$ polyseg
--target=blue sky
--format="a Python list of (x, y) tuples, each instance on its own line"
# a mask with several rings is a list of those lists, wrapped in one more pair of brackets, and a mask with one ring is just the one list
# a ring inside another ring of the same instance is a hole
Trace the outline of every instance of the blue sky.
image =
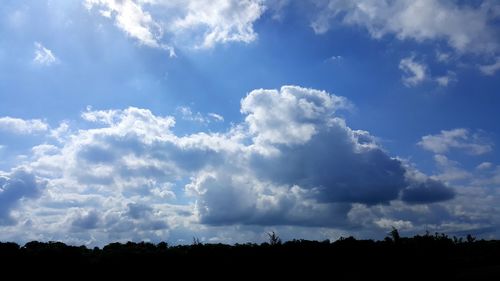
[(194, 235), (204, 242), (240, 242), (265, 240), (267, 231), (277, 231), (283, 238), (335, 239), (343, 235), (381, 238), (394, 226), (407, 234), (438, 230), (453, 234), (471, 233), (488, 238), (499, 238), (500, 170), (498, 111), (500, 104), (500, 7), (497, 1), (409, 0), (388, 1), (294, 0), (169, 0), (80, 0), (4, 1), (0, 8), (0, 239), (22, 242), (33, 240), (59, 240), (73, 244), (100, 245), (113, 241), (141, 240), (188, 244)]

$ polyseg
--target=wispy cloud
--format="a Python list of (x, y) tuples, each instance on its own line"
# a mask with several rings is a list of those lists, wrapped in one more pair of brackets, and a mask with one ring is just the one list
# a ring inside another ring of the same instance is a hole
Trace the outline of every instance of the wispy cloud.
[(423, 136), (421, 140), (418, 143), (421, 147), (432, 152), (441, 154), (447, 152), (451, 149), (461, 150), (474, 155), (480, 155), (492, 151), (493, 147), (492, 143), (485, 137), (478, 133), (471, 134), (469, 130), (462, 128), (450, 130), (442, 130), (439, 134)]
[(47, 48), (40, 43), (38, 42), (34, 42), (35, 48), (33, 62), (39, 65), (45, 66), (49, 66), (57, 62), (58, 60), (51, 50)]
[(484, 75), (489, 75), (491, 76), (495, 74), (499, 69), (500, 71), (500, 57), (497, 57), (495, 62), (491, 64), (483, 65), (479, 66), (480, 69), (482, 73), (486, 74)]
[(177, 108), (177, 112), (181, 115), (180, 116), (183, 120), (196, 122), (204, 124), (208, 124), (214, 122), (222, 122), (224, 121), (224, 117), (218, 114), (214, 113), (209, 113), (205, 115), (200, 112), (193, 112), (191, 108), (186, 106), (182, 106)]

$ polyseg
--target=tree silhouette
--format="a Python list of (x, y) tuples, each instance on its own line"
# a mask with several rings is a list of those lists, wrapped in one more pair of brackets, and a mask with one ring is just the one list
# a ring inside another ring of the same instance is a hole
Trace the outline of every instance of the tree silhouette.
[(301, 239), (283, 242), (276, 232), (266, 233), (269, 241), (261, 244), (249, 243), (232, 245), (201, 243), (198, 237), (193, 237), (192, 245), (170, 245), (164, 242), (156, 244), (145, 242), (110, 243), (101, 249), (96, 247), (89, 249), (84, 246), (70, 246), (60, 242), (44, 242), (32, 241), (21, 247), (14, 243), (0, 243), (0, 267), (4, 273), (16, 270), (20, 267), (31, 269), (19, 272), (45, 272), (56, 272), (59, 268), (73, 272), (88, 272), (106, 270), (113, 273), (120, 272), (125, 274), (129, 272), (163, 274), (167, 272), (181, 272), (188, 275), (195, 272), (223, 274), (232, 271), (258, 275), (270, 272), (278, 276), (297, 277), (299, 273), (305, 273), (312, 279), (319, 279), (327, 274), (334, 280), (376, 280), (380, 278), (387, 280), (427, 280), (431, 279), (444, 280), (500, 280), (500, 240), (479, 240), (468, 234), (465, 239), (450, 237), (442, 233), (418, 235), (411, 237), (401, 237), (397, 229), (393, 227), (384, 241), (360, 240), (353, 237), (342, 237), (335, 241), (313, 241)]
[(273, 231), (269, 233), (267, 233), (267, 234), (269, 238), (269, 244), (273, 246), (277, 245), (281, 245), (282, 243), (281, 238)]
[(194, 236), (193, 239), (192, 245), (195, 246), (197, 246), (202, 245), (202, 244), (199, 239), (198, 237)]
[(392, 239), (395, 243), (399, 243), (400, 239), (400, 235), (398, 229), (393, 226), (392, 225), (392, 230), (390, 231), (390, 235)]
[(468, 243), (472, 243), (477, 239), (470, 234), (467, 234), (466, 239)]

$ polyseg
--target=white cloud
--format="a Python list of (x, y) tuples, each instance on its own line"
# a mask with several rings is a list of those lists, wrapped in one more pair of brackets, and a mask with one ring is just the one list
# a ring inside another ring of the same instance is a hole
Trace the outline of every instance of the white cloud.
[(436, 53), (436, 57), (437, 61), (445, 63), (450, 61), (452, 58), (452, 54), (450, 53), (437, 51)]
[(51, 129), (50, 134), (50, 136), (60, 142), (63, 142), (65, 137), (68, 135), (68, 130), (70, 129), (69, 124), (68, 122), (64, 121), (62, 122), (61, 122), (57, 128), (53, 129)]
[(345, 24), (365, 27), (373, 38), (380, 38), (391, 33), (401, 40), (412, 39), (418, 42), (426, 40), (437, 40), (444, 39), (452, 48), (461, 53), (471, 52), (488, 54), (498, 50), (498, 32), (489, 21), (499, 16), (494, 11), (498, 9), (498, 3), (491, 1), (483, 1), (479, 6), (460, 5), (452, 1), (426, 0), (405, 0), (397, 1), (383, 0), (379, 1), (361, 0), (346, 1), (338, 0), (321, 0), (315, 2), (319, 8), (319, 13), (311, 24), (316, 33), (323, 33), (329, 30), (334, 19), (339, 19)]
[(35, 158), (39, 158), (44, 156), (47, 155), (51, 155), (56, 154), (59, 152), (59, 148), (53, 145), (47, 144), (43, 144), (35, 146), (32, 149), (33, 155)]
[(399, 68), (403, 71), (405, 75), (402, 79), (404, 84), (409, 87), (415, 86), (421, 83), (426, 80), (427, 76), (427, 67), (425, 64), (415, 61), (413, 56), (404, 58), (400, 61)]
[(221, 115), (214, 113), (208, 113), (208, 116), (214, 120), (214, 121), (218, 122), (222, 122), (224, 121), (224, 117)]
[(439, 85), (443, 87), (447, 87), (449, 84), (454, 82), (457, 81), (456, 75), (454, 72), (450, 71), (448, 71), (446, 75), (436, 77), (435, 80), (438, 84)]
[(478, 155), (487, 153), (492, 151), (493, 147), (489, 140), (478, 133), (471, 134), (468, 129), (461, 128), (450, 130), (442, 130), (438, 135), (427, 135), (422, 137), (418, 144), (425, 149), (440, 154), (448, 152), (451, 149), (459, 149), (473, 155)]
[[(241, 102), (241, 111), (245, 116), (245, 120), (222, 133), (202, 132), (178, 136), (172, 129), (175, 124), (174, 117), (155, 115), (148, 109), (129, 108), (122, 110), (87, 110), (81, 116), (88, 124), (77, 130), (62, 130), (59, 143), (38, 145), (32, 149), (33, 154), (22, 163), (37, 177), (46, 181), (46, 187), (40, 195), (8, 209), (11, 218), (18, 222), (17, 233), (24, 237), (15, 239), (60, 239), (77, 243), (104, 243), (112, 241), (151, 239), (155, 241), (168, 239), (176, 232), (185, 231), (184, 237), (191, 237), (193, 232), (217, 226), (237, 225), (249, 228), (282, 225), (290, 225), (294, 227), (349, 228), (361, 224), (352, 213), (362, 206), (373, 209), (375, 205), (397, 203), (416, 206), (442, 202), (454, 198), (454, 191), (441, 182), (409, 168), (405, 163), (388, 155), (368, 132), (349, 128), (344, 120), (335, 115), (338, 109), (349, 108), (348, 100), (323, 91), (295, 86), (284, 86), (273, 90), (258, 89), (250, 92)], [(393, 222), (411, 226), (404, 219), (382, 215), (373, 215), (371, 221), (372, 229), (381, 229), (376, 223)], [(14, 237), (15, 228), (3, 231), (0, 237)]]
[(458, 162), (450, 160), (446, 156), (438, 154), (433, 157), (441, 173), (434, 177), (441, 180), (447, 182), (462, 180), (470, 178), (473, 175), (462, 168), (461, 168)]
[(202, 115), (200, 112), (194, 113), (192, 111), (190, 107), (182, 106), (183, 107), (178, 107), (177, 110), (180, 114), (182, 119), (185, 120), (197, 122), (202, 123), (206, 123), (207, 121)]
[(384, 218), (382, 218), (374, 222), (376, 225), (384, 229), (389, 229), (392, 227), (394, 227), (399, 230), (399, 231), (413, 228), (413, 224), (409, 221), (401, 220), (395, 220)]
[(33, 62), (37, 64), (45, 66), (49, 66), (57, 62), (58, 60), (55, 56), (52, 51), (43, 46), (41, 43), (37, 42), (34, 43), (35, 47)]
[(434, 77), (431, 75), (427, 65), (420, 61), (416, 61), (414, 56), (410, 56), (402, 59), (399, 64), (399, 69), (403, 71), (404, 75), (402, 78), (404, 84), (408, 87), (413, 87), (418, 85), (426, 81), (431, 80), (435, 81), (439, 86), (443, 87), (447, 87), (449, 84), (457, 81), (456, 74), (452, 71), (448, 71), (445, 75)]
[(493, 164), (490, 162), (483, 162), (477, 166), (476, 169), (479, 170), (487, 170), (493, 167)]
[(348, 100), (343, 97), (328, 94), (328, 92), (311, 89), (306, 89), (294, 86), (283, 86), (280, 91), (276, 90), (267, 90), (261, 89), (252, 91), (247, 97), (242, 100), (241, 112), (248, 115), (245, 120), (249, 127), (250, 133), (255, 134), (254, 139), (256, 143), (285, 144), (299, 144), (308, 142), (317, 132), (318, 127), (332, 121), (333, 114), (340, 109), (345, 109), (350, 107)]
[(489, 75), (491, 76), (495, 74), (500, 68), (500, 57), (497, 57), (495, 62), (491, 64), (486, 65), (482, 65), (479, 67), (482, 73), (486, 74), (484, 75)]
[(203, 42), (199, 45), (200, 47), (211, 48), (217, 43), (238, 42), (243, 42), (248, 43), (254, 41), (257, 36), (253, 29), (253, 24), (261, 15), (264, 11), (263, 1), (259, 0), (216, 0), (208, 2), (193, 0), (183, 4), (186, 6), (185, 16), (174, 21), (172, 29), (188, 30), (196, 30), (201, 28), (203, 31)]
[(109, 18), (114, 18), (116, 26), (125, 32), (129, 36), (137, 40), (142, 44), (150, 47), (168, 50), (170, 57), (174, 57), (175, 53), (174, 48), (166, 44), (161, 43), (161, 38), (163, 35), (163, 29), (161, 25), (153, 19), (153, 18), (149, 12), (143, 10), (142, 1), (125, 0), (121, 1), (115, 0), (85, 0), (86, 7), (90, 10), (94, 7), (97, 7), (101, 8), (100, 13), (103, 16)]
[(116, 110), (101, 110), (93, 111), (91, 107), (88, 107), (86, 111), (81, 114), (82, 119), (90, 122), (101, 123), (107, 125), (111, 125), (115, 123), (117, 118), (118, 118), (119, 112)]
[(49, 128), (48, 124), (43, 121), (39, 119), (32, 119), (26, 120), (18, 118), (13, 118), (8, 116), (6, 117), (0, 117), (0, 131), (4, 131), (11, 132), (17, 134), (30, 134), (44, 132), (48, 130)]
[[(116, 25), (130, 36), (138, 40), (143, 44), (151, 47), (168, 49), (174, 55), (173, 48), (168, 44), (161, 43), (165, 32), (170, 38), (166, 41), (183, 43), (186, 42), (191, 46), (205, 48), (211, 48), (220, 43), (237, 42), (250, 43), (258, 37), (253, 28), (253, 24), (265, 10), (263, 0), (227, 0), (205, 1), (196, 0), (180, 1), (158, 0), (154, 1), (134, 0), (85, 0), (86, 8), (91, 9), (98, 6), (102, 15), (106, 17), (114, 18)], [(152, 13), (156, 10), (162, 13)]]
[(223, 122), (224, 120), (223, 116), (220, 115), (215, 113), (208, 113), (206, 116), (200, 112), (198, 112), (194, 113), (191, 109), (190, 107), (185, 106), (181, 106), (176, 108), (176, 110), (179, 114), (183, 120), (195, 122), (203, 124), (208, 124), (214, 122)]

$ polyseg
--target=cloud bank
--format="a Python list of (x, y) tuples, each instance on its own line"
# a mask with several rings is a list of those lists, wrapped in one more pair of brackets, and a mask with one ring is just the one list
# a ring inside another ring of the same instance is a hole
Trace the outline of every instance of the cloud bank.
[[(397, 158), (392, 157), (376, 143), (375, 138), (366, 131), (351, 129), (336, 113), (351, 107), (347, 99), (323, 91), (295, 86), (284, 86), (279, 89), (259, 89), (251, 91), (241, 102), (241, 111), (246, 119), (223, 133), (200, 132), (181, 136), (174, 134), (175, 118), (168, 116), (157, 116), (149, 110), (131, 107), (123, 110), (88, 110), (82, 113), (82, 119), (88, 122), (87, 129), (63, 130), (57, 143), (40, 145), (33, 148), (33, 156), (22, 165), (32, 174), (13, 174), (7, 178), (29, 178), (17, 187), (5, 178), (3, 185), (3, 206), (13, 206), (22, 198), (33, 198), (31, 190), (42, 190), (35, 199), (27, 200), (19, 205), (11, 219), (13, 227), (36, 228), (29, 233), (42, 233), (46, 239), (55, 237), (88, 243), (125, 239), (164, 239), (173, 231), (225, 226), (244, 225), (257, 227), (274, 226), (354, 228), (362, 225), (355, 215), (359, 208), (377, 208), (397, 203), (403, 206), (416, 206), (451, 200), (455, 195), (455, 190), (436, 179), (431, 179)], [(377, 226), (382, 217), (378, 216), (371, 221), (372, 228)], [(34, 177), (44, 181), (43, 188), (33, 188), (40, 185)], [(1, 212), (7, 218), (12, 207)], [(13, 196), (7, 191), (14, 188), (19, 189)]]

